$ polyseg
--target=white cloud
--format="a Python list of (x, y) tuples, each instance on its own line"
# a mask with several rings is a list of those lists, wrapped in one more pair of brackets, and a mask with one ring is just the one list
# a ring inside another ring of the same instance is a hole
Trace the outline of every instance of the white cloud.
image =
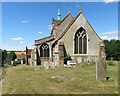
[(110, 32), (106, 32), (99, 34), (102, 35), (109, 34), (120, 33), (120, 31), (112, 31)]
[(20, 41), (21, 45), (23, 42), (24, 41)]
[(20, 37), (18, 38), (9, 38), (12, 40), (18, 40), (16, 41), (21, 40), (22, 40), (24, 39)]
[(22, 23), (27, 23), (31, 21), (25, 20), (23, 20)]
[(42, 34), (42, 32), (39, 32), (37, 33)]
[(104, 0), (105, 4), (106, 3), (116, 2), (120, 0)]
[(99, 37), (103, 40), (109, 40), (113, 39), (118, 40), (120, 39), (119, 37), (112, 37), (104, 36)]
[(52, 25), (48, 25), (49, 28), (47, 29), (51, 30), (52, 29)]

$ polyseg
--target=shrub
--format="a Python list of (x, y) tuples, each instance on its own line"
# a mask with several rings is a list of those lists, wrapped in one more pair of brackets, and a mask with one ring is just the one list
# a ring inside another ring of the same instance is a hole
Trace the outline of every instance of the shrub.
[(26, 55), (23, 53), (21, 53), (21, 55)]
[(109, 61), (107, 64), (110, 66), (114, 66), (116, 65), (112, 62), (114, 61)]
[(25, 63), (25, 58), (22, 58), (24, 65)]
[(70, 56), (66, 54), (64, 58), (64, 64), (67, 64), (67, 60), (71, 60), (71, 56)]
[(21, 61), (15, 61), (14, 60), (13, 65), (16, 65), (21, 64)]

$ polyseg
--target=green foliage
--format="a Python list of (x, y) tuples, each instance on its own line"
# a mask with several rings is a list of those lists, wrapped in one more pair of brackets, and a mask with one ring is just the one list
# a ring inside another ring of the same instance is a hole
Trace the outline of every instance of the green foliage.
[(11, 54), (8, 54), (6, 58), (6, 64), (10, 65), (12, 60), (12, 58)]
[(9, 54), (11, 55), (11, 59), (14, 61), (17, 57), (15, 53), (16, 52), (11, 51)]
[(11, 61), (13, 61), (17, 58), (16, 54), (12, 51), (8, 54), (7, 53), (6, 62), (9, 66), (11, 63)]
[(110, 66), (114, 66), (116, 65), (112, 62), (114, 61), (109, 61), (106, 63)]
[(13, 65), (17, 64), (21, 64), (21, 63), (20, 59), (19, 61), (15, 61), (14, 60)]
[(6, 50), (2, 50), (2, 63), (3, 65), (4, 61), (6, 62), (7, 55), (7, 51)]
[(25, 58), (22, 58), (23, 62), (24, 64), (25, 62)]
[(26, 55), (23, 53), (21, 53), (21, 55)]
[(113, 58), (113, 60), (118, 60), (119, 62), (120, 58), (120, 52), (119, 48), (120, 44), (120, 40), (113, 40), (107, 41), (109, 40), (104, 40), (105, 48), (106, 58), (107, 60), (111, 60), (112, 56)]
[(67, 64), (67, 60), (71, 60), (71, 56), (70, 56), (66, 53), (65, 52), (64, 63), (65, 64)]

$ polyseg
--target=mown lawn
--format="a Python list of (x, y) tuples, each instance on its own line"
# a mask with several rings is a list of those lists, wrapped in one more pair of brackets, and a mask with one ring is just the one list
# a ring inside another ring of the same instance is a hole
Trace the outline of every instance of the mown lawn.
[[(114, 66), (107, 65), (107, 76), (110, 76), (110, 79), (107, 81), (102, 81), (100, 82), (96, 81), (96, 66), (94, 65), (80, 67), (68, 68), (63, 67), (51, 69), (44, 69), (40, 66), (34, 67), (36, 66), (29, 66), (21, 65), (14, 67), (8, 68), (4, 70), (3, 83), (2, 90), (2, 94), (118, 94), (118, 63), (116, 62), (114, 62)], [(50, 77), (58, 75), (66, 75), (67, 77), (63, 79), (56, 79)], [(39, 70), (35, 70), (35, 68), (40, 68)]]

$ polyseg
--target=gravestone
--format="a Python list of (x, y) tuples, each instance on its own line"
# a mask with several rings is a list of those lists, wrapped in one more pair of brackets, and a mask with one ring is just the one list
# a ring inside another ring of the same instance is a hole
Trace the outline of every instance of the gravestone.
[(48, 61), (44, 61), (44, 65), (45, 69), (49, 69), (50, 65), (49, 67), (49, 62)]
[(23, 64), (23, 60), (21, 60), (21, 64)]
[(100, 49), (100, 54), (98, 62), (96, 62), (96, 79), (97, 81), (106, 80), (106, 75), (107, 71), (106, 64), (106, 59), (105, 50), (105, 46), (102, 42)]
[(106, 61), (105, 63), (104, 59), (100, 58), (102, 59), (98, 59), (100, 60), (96, 63), (96, 79), (97, 81), (106, 80), (106, 71), (107, 73), (106, 68)]
[(13, 61), (11, 61), (11, 65), (13, 65)]

